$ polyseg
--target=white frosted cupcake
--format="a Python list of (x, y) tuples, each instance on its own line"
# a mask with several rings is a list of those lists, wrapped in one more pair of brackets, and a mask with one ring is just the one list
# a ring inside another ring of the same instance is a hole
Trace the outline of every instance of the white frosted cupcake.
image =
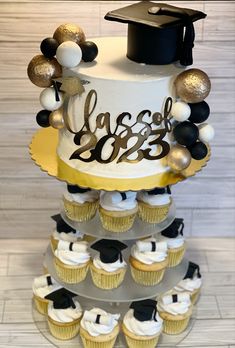
[(92, 219), (95, 215), (98, 207), (99, 197), (99, 191), (93, 190), (89, 188), (82, 188), (78, 186), (72, 185), (67, 185), (67, 190), (64, 194), (63, 199), (65, 211), (66, 215), (72, 220), (80, 222), (86, 221)]
[(111, 240), (103, 239), (94, 243), (91, 248), (100, 252), (94, 257), (90, 267), (92, 279), (96, 286), (102, 289), (113, 289), (118, 287), (122, 282), (126, 273), (127, 265), (124, 259), (123, 259), (121, 251), (127, 248), (125, 244), (121, 242), (116, 240)]
[(55, 338), (63, 340), (67, 340), (71, 339), (76, 336), (79, 332), (80, 324), (80, 320), (82, 316), (82, 310), (79, 302), (73, 299), (77, 295), (63, 288), (54, 292), (46, 297), (52, 301), (48, 306), (48, 315), (47, 317), (49, 329), (51, 333)]
[(49, 300), (45, 299), (46, 296), (52, 292), (62, 287), (56, 282), (56, 280), (51, 277), (50, 274), (45, 274), (43, 275), (35, 278), (33, 282), (32, 288), (33, 292), (33, 299), (37, 310), (42, 314), (47, 314), (47, 311)]
[(192, 314), (192, 310), (193, 306), (190, 299), (190, 294), (183, 292), (177, 294), (175, 293), (163, 295), (158, 302), (158, 309), (160, 317), (164, 320), (163, 331), (168, 334), (179, 334), (187, 328), (190, 318)]
[(64, 281), (68, 283), (78, 283), (84, 280), (86, 276), (89, 269), (90, 259), (90, 255), (88, 251), (88, 243), (84, 241), (80, 242), (72, 243), (65, 241), (60, 240), (54, 253), (54, 262), (56, 271), (59, 277)]
[(99, 209), (100, 217), (103, 227), (109, 231), (114, 232), (124, 232), (130, 229), (133, 225), (136, 214), (138, 210), (138, 205), (136, 199), (136, 193), (131, 191), (125, 192), (111, 191), (113, 192), (101, 191), (100, 198), (100, 204)]
[(167, 227), (164, 231), (162, 231), (158, 237), (159, 241), (165, 241), (167, 242), (168, 252), (168, 267), (172, 267), (176, 266), (182, 261), (185, 251), (186, 245), (185, 240), (183, 236), (183, 230), (184, 226), (183, 219), (179, 218), (175, 218), (171, 225)]
[(60, 214), (58, 214), (51, 217), (56, 223), (56, 227), (51, 236), (51, 246), (53, 251), (56, 249), (59, 241), (60, 240), (66, 241), (71, 243), (77, 242), (77, 241), (82, 239), (84, 235), (79, 231), (73, 228), (64, 221)]
[(142, 191), (138, 192), (137, 196), (138, 204), (138, 215), (140, 218), (142, 220), (149, 223), (159, 223), (166, 219), (172, 201), (171, 198), (171, 192), (169, 186), (165, 188), (156, 188), (152, 190), (146, 191)]
[(81, 323), (80, 334), (83, 344), (85, 348), (111, 348), (114, 346), (117, 336), (119, 332), (119, 328), (118, 319), (120, 318), (120, 314), (111, 314), (101, 309), (97, 308), (94, 308), (89, 311), (85, 311)]
[(157, 284), (161, 281), (163, 277), (168, 263), (167, 250), (167, 244), (165, 241), (157, 242), (155, 238), (149, 238), (147, 239), (138, 241), (132, 246), (131, 251), (131, 255), (129, 259), (131, 270), (132, 276), (136, 283), (141, 284), (147, 286), (152, 286)]
[(194, 305), (197, 301), (199, 296), (202, 283), (202, 282), (199, 265), (196, 264), (192, 262), (189, 262), (188, 270), (187, 271), (185, 276), (173, 289), (177, 292), (188, 292), (191, 298), (191, 301)]
[(138, 301), (131, 304), (130, 309), (124, 316), (122, 328), (127, 344), (129, 348), (155, 348), (162, 330), (162, 325), (163, 321), (160, 317), (157, 312), (157, 302), (149, 299), (149, 300)]

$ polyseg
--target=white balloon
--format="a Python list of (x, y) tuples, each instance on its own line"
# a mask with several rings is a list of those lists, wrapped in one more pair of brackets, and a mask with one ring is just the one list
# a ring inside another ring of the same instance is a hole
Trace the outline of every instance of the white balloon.
[(211, 141), (214, 137), (215, 132), (213, 127), (210, 125), (206, 123), (205, 123), (198, 125), (199, 133), (199, 138), (202, 142), (206, 142), (207, 143)]
[(41, 92), (40, 97), (40, 103), (44, 110), (45, 109), (51, 111), (57, 110), (58, 109), (62, 106), (63, 102), (63, 93), (59, 92), (58, 91), (59, 97), (59, 101), (56, 101), (56, 96), (55, 91), (53, 87), (48, 87), (50, 88), (46, 88)]
[(179, 101), (177, 102), (176, 102), (172, 105), (171, 114), (176, 121), (182, 122), (186, 120), (190, 117), (191, 111), (191, 110), (188, 104), (184, 102)]
[(70, 68), (76, 67), (80, 62), (82, 58), (82, 53), (81, 49), (78, 44), (72, 41), (65, 41), (59, 45), (56, 52), (56, 56), (57, 60), (63, 67)]

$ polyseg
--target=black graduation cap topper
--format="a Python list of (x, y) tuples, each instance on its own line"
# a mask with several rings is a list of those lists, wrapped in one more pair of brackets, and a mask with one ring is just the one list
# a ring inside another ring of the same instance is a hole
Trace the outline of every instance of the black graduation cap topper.
[(115, 240), (101, 239), (93, 244), (92, 246), (91, 244), (91, 248), (99, 252), (100, 254), (100, 260), (105, 263), (113, 263), (120, 259), (121, 263), (123, 260), (121, 251), (127, 248), (127, 246), (123, 243), (117, 240)]
[(150, 195), (152, 195), (164, 194), (166, 193), (171, 194), (171, 191), (169, 186), (165, 187), (167, 188), (155, 188), (149, 191), (146, 192)]
[(78, 295), (64, 288), (61, 288), (45, 296), (45, 300), (46, 299), (53, 301), (53, 307), (56, 309), (66, 309), (70, 307), (75, 308), (76, 308), (73, 298), (77, 296)]
[(180, 63), (187, 66), (192, 64), (192, 50), (195, 36), (193, 22), (206, 17), (206, 13), (190, 9), (180, 8), (163, 3), (156, 3), (148, 1), (143, 1), (126, 7), (111, 11), (106, 14), (105, 19), (124, 23), (128, 23), (128, 40), (127, 57), (132, 60), (140, 63), (153, 64), (159, 65), (172, 63), (180, 59)]
[(73, 232), (71, 233), (76, 233), (76, 230), (74, 229), (66, 223), (63, 219), (60, 214), (57, 214), (50, 217), (56, 222), (56, 229), (59, 233), (63, 232), (68, 233)]
[(90, 188), (83, 188), (76, 185), (73, 185), (67, 184), (67, 189), (69, 193), (74, 194), (79, 193), (83, 193), (87, 192), (91, 190)]
[(157, 309), (157, 301), (151, 299), (147, 299), (147, 300), (138, 301), (134, 302), (131, 303), (130, 308), (133, 309), (133, 314), (136, 320), (137, 319), (139, 321), (144, 321), (153, 320), (157, 321), (156, 317)]
[(193, 279), (193, 278), (196, 272), (198, 278), (201, 278), (200, 268), (199, 265), (196, 264), (190, 261), (188, 267), (187, 271), (183, 279)]
[(183, 235), (184, 223), (182, 218), (175, 218), (171, 225), (169, 225), (166, 229), (161, 232), (161, 235), (164, 236), (168, 238), (175, 238), (179, 235)]

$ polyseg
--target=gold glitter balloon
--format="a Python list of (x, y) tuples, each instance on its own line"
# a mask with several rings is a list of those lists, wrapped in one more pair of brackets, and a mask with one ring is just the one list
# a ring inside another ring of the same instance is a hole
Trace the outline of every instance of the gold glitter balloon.
[(53, 38), (56, 39), (59, 44), (60, 44), (65, 41), (73, 41), (77, 43), (78, 44), (85, 41), (85, 35), (81, 27), (73, 24), (68, 23), (70, 24), (63, 24), (58, 27), (55, 31), (53, 35)]
[(51, 126), (56, 129), (60, 129), (64, 128), (64, 127), (63, 110), (61, 108), (52, 112), (51, 113), (49, 117), (49, 121), (50, 125)]
[(207, 74), (201, 70), (197, 69), (189, 69), (179, 74), (176, 79), (174, 83), (176, 88), (176, 95), (181, 98), (181, 100), (187, 103), (198, 103), (202, 101), (209, 95), (211, 88), (211, 83), (209, 78)]
[(52, 84), (52, 80), (53, 78), (57, 78), (62, 76), (62, 68), (55, 58), (49, 59), (48, 59), (42, 55), (36, 55), (30, 62), (27, 70), (28, 76), (31, 82), (36, 85), (36, 86), (45, 88), (46, 87), (50, 87)]
[(191, 161), (191, 155), (187, 148), (184, 147), (180, 145), (176, 145), (174, 146), (173, 146), (167, 156), (167, 165), (175, 172), (179, 172), (185, 169), (190, 165)]

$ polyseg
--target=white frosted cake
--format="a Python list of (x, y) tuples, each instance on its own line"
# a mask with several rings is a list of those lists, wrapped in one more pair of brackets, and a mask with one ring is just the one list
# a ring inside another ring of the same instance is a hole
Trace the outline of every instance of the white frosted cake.
[[(65, 163), (83, 173), (106, 178), (124, 179), (133, 178), (143, 178), (167, 171), (168, 167), (162, 162), (162, 158), (155, 160), (155, 157), (160, 157), (163, 149), (161, 145), (149, 144), (159, 138), (159, 133), (147, 136), (146, 133), (160, 128), (164, 133), (164, 141), (169, 142), (168, 135), (163, 120), (160, 125), (154, 124), (156, 113), (161, 113), (164, 118), (164, 105), (168, 97), (175, 99), (173, 88), (173, 82), (176, 77), (183, 69), (173, 64), (157, 66), (153, 65), (140, 64), (130, 60), (126, 56), (127, 39), (123, 37), (106, 37), (91, 40), (99, 47), (99, 54), (95, 61), (90, 63), (81, 63), (77, 68), (70, 70), (66, 69), (63, 74), (78, 76), (84, 83), (85, 92), (70, 98), (67, 113), (68, 122), (72, 131), (76, 133), (84, 131), (80, 139), (81, 145), (76, 145), (74, 141), (75, 135), (65, 128), (60, 131), (57, 154)], [(79, 148), (80, 152), (78, 159), (71, 159), (71, 157)], [(94, 140), (97, 145), (95, 151), (90, 151), (94, 148), (94, 142), (90, 148), (89, 143)], [(145, 150), (147, 159), (141, 150)], [(85, 151), (87, 145), (89, 150)]]

